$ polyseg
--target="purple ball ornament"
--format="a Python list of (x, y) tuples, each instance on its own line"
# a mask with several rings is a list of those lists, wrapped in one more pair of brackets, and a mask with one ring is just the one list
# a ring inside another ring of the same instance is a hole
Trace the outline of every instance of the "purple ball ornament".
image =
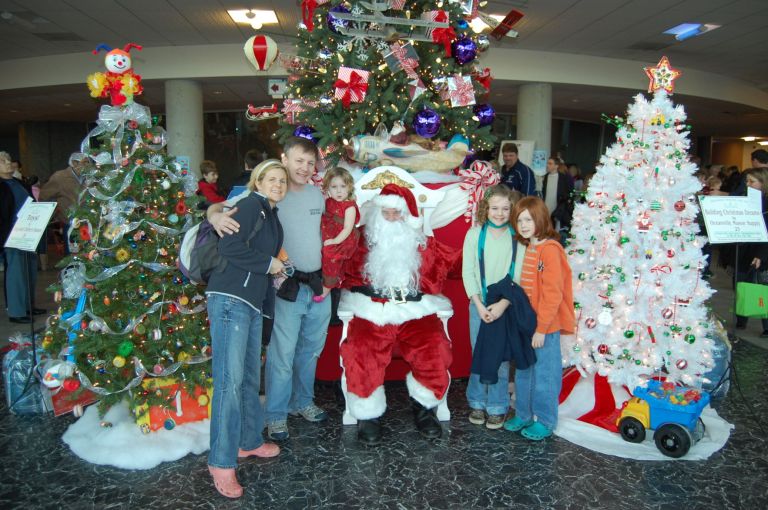
[(420, 136), (424, 138), (432, 138), (437, 134), (440, 128), (441, 120), (439, 114), (429, 108), (425, 108), (415, 115), (412, 124), (414, 131)]
[(477, 50), (477, 46), (471, 38), (465, 36), (457, 40), (452, 43), (452, 53), (454, 58), (458, 64), (463, 65), (472, 61), (476, 58)]
[(479, 123), (479, 127), (489, 126), (493, 124), (495, 117), (495, 111), (491, 105), (487, 104), (483, 104), (474, 106), (473, 110), (475, 117), (477, 117)]
[(349, 14), (351, 12), (348, 8), (343, 5), (337, 5), (337, 6), (330, 8), (327, 17), (327, 23), (329, 28), (332, 32), (336, 34), (340, 34), (339, 28), (348, 28), (350, 22), (333, 16), (333, 12), (341, 13), (345, 13)]
[(307, 125), (300, 125), (295, 128), (293, 134), (294, 136), (301, 137), (309, 140), (313, 142), (313, 143), (317, 143), (317, 139), (314, 136), (315, 130)]

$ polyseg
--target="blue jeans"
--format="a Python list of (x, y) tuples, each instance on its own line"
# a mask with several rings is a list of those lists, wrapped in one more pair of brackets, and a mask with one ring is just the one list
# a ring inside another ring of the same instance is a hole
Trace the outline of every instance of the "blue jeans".
[(562, 364), (560, 344), (560, 333), (556, 332), (545, 335), (544, 346), (535, 350), (537, 362), (526, 370), (517, 369), (515, 373), (516, 416), (525, 421), (531, 421), (535, 415), (541, 424), (553, 431), (557, 426), (559, 393), (561, 389), (562, 379)]
[[(484, 410), (490, 415), (506, 415), (510, 402), (508, 385), (509, 379), (509, 362), (503, 362), (499, 367), (497, 383), (492, 385), (480, 383), (480, 376), (476, 374), (470, 374), (466, 395), (470, 408), (477, 410)], [(469, 320), (470, 340), (473, 352), (476, 340), (480, 327), (481, 321), (475, 305), (470, 300), (469, 309)]]
[(259, 396), (260, 383), (262, 314), (241, 300), (223, 295), (209, 294), (207, 300), (213, 354), (212, 367), (214, 390), (212, 400), (211, 413), (209, 466), (233, 469), (237, 464), (238, 448), (249, 450), (257, 448), (263, 444), (264, 412)]
[(288, 412), (302, 409), (313, 403), (315, 374), (317, 361), (325, 343), (331, 311), (331, 299), (326, 299), (318, 304), (312, 300), (314, 294), (308, 286), (301, 284), (295, 303), (277, 297), (275, 305), (274, 325), (267, 354), (265, 383), (266, 389), (266, 420), (268, 425), (286, 419)]

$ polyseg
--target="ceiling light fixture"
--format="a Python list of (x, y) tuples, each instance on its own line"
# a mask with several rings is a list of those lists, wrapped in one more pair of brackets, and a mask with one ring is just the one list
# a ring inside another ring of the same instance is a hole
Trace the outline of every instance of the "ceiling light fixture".
[(754, 136), (744, 136), (746, 137), (742, 137), (742, 140), (746, 142), (751, 142), (756, 140), (758, 138)]
[[(471, 28), (474, 33), (478, 34), (491, 27), (486, 23), (479, 17), (474, 18), (470, 23)], [(490, 15), (490, 17), (500, 22), (504, 20), (504, 15)]]
[(763, 146), (768, 146), (768, 141), (762, 141), (757, 143), (760, 145)]
[(265, 10), (243, 9), (241, 10), (228, 10), (227, 12), (234, 22), (250, 24), (255, 30), (261, 29), (264, 24), (276, 24), (278, 21), (274, 10)]

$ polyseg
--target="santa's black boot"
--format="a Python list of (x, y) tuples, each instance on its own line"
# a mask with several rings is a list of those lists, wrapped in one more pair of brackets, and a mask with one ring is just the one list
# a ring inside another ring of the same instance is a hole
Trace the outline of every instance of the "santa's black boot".
[(380, 419), (378, 418), (367, 420), (358, 420), (358, 440), (367, 445), (376, 445), (380, 443), (382, 439), (382, 435)]
[(420, 434), (427, 439), (432, 439), (441, 437), (442, 433), (442, 428), (435, 414), (436, 408), (428, 409), (412, 398), (410, 398), (414, 415), (415, 424)]

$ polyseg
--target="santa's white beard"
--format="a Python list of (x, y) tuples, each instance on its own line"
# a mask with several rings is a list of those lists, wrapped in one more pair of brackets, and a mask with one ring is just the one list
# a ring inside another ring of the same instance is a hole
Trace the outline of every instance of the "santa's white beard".
[(372, 287), (381, 294), (388, 294), (391, 288), (407, 290), (409, 294), (417, 294), (419, 286), (419, 270), (421, 262), (421, 254), (418, 248), (426, 243), (425, 236), (421, 230), (416, 230), (409, 226), (403, 221), (387, 221), (380, 213), (370, 215), (365, 232), (370, 250), (363, 271), (364, 276), (369, 280)]

